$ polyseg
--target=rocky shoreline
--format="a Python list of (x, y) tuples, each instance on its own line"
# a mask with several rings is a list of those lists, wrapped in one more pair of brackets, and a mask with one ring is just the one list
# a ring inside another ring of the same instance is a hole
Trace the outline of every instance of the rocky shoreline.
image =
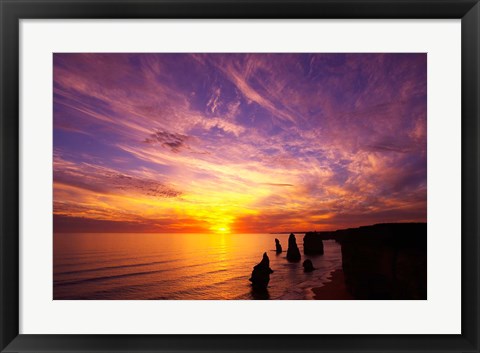
[[(342, 269), (335, 271), (331, 274), (331, 281), (321, 287), (313, 288), (314, 298), (321, 300), (343, 300), (347, 299), (374, 300), (386, 300), (390, 299), (405, 300), (427, 300), (427, 223), (387, 223), (328, 232), (306, 232), (303, 241), (303, 254), (308, 255), (324, 255), (323, 240), (334, 240), (341, 245), (342, 261)], [(289, 246), (287, 258), (288, 262), (299, 262), (302, 256), (295, 241), (295, 236), (292, 232), (289, 239)], [(305, 272), (315, 271), (315, 264), (311, 260), (307, 260), (302, 263)]]
[(342, 254), (342, 266), (347, 291), (356, 299), (378, 299), (427, 300), (427, 223), (391, 223), (389, 224), (380, 224), (350, 229), (340, 230), (333, 232), (323, 232), (309, 236), (324, 239), (333, 239), (341, 244)]

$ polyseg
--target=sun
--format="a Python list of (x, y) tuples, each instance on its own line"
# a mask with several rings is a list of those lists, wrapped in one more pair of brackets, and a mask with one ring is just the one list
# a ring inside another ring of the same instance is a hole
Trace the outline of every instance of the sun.
[(221, 234), (229, 234), (230, 232), (230, 228), (227, 226), (225, 226), (221, 225), (223, 226), (218, 226), (213, 229), (216, 233)]

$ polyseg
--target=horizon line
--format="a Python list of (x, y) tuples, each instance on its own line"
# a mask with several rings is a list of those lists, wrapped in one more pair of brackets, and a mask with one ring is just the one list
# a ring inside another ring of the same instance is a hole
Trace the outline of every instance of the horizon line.
[[(362, 225), (354, 227), (339, 228), (330, 230), (326, 230), (290, 231), (264, 232), (253, 233), (245, 232), (236, 232), (224, 233), (221, 235), (236, 234), (267, 234), (271, 235), (280, 234), (287, 234), (291, 233), (298, 234), (303, 234), (311, 232), (314, 233), (319, 233), (332, 232), (344, 230), (380, 225), (393, 224), (427, 224), (426, 220), (425, 222), (385, 222)], [(141, 232), (130, 232), (126, 231), (114, 232), (99, 232), (81, 231), (61, 232), (57, 232), (53, 231), (52, 234), (214, 234), (218, 235), (220, 233), (210, 232), (150, 232), (143, 231)]]

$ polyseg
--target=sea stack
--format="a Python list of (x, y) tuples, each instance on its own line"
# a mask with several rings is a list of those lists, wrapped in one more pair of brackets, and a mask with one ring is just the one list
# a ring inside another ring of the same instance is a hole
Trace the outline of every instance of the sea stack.
[(296, 239), (294, 234), (292, 233), (291, 233), (288, 240), (287, 260), (293, 262), (297, 262), (301, 260), (301, 257), (300, 252), (296, 243)]
[(282, 247), (279, 240), (276, 237), (275, 240), (276, 252), (277, 254), (282, 253), (283, 249), (282, 251)]
[(261, 262), (255, 266), (254, 266), (250, 280), (252, 283), (252, 287), (257, 290), (266, 290), (270, 279), (270, 274), (274, 272), (269, 266), (269, 259), (266, 253), (264, 253)]
[(313, 255), (323, 255), (324, 253), (324, 247), (321, 235), (315, 232), (307, 232), (304, 237), (303, 239), (304, 247), (304, 254)]
[(311, 260), (309, 259), (308, 259), (303, 262), (304, 273), (305, 272), (310, 272), (314, 271), (315, 267), (314, 269), (313, 264)]

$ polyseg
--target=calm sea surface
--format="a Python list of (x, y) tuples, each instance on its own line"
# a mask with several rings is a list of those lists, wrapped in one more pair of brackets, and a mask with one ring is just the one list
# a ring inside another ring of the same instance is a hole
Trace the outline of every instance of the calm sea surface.
[[(298, 263), (289, 263), (286, 259), (288, 234), (223, 234), (107, 234), (103, 233), (69, 234), (54, 234), (54, 248), (53, 287), (54, 299), (134, 300), (157, 299), (176, 299), (183, 300), (206, 299), (212, 300), (225, 299), (254, 299), (249, 280), (253, 266), (260, 262), (263, 252), (267, 252), (270, 259), (270, 267), (274, 270), (268, 288), (270, 299), (311, 299), (310, 288), (321, 286), (332, 271), (341, 268), (341, 247), (333, 241), (324, 241), (325, 254), (321, 256), (303, 256), (303, 234), (296, 234), (297, 242), (302, 254), (302, 261)], [(317, 270), (311, 273), (303, 273), (302, 262), (307, 258), (311, 259)], [(274, 238), (280, 239), (284, 252), (276, 256)]]

